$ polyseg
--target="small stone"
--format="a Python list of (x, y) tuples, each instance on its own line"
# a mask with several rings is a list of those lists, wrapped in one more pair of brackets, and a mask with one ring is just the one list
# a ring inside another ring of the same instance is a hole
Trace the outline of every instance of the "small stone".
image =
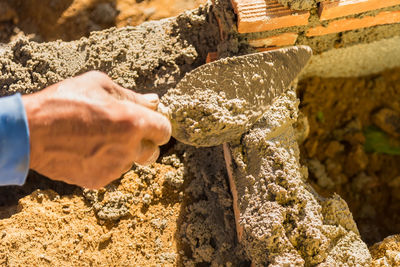
[(138, 223), (138, 222), (136, 219), (132, 219), (131, 223), (129, 225), (130, 228), (135, 228)]
[(326, 170), (324, 165), (316, 159), (312, 159), (308, 161), (308, 166), (310, 171), (314, 176), (317, 180), (318, 185), (322, 187), (323, 188), (329, 188), (327, 189), (334, 187), (334, 183), (332, 179), (327, 175)]
[(387, 108), (383, 108), (373, 115), (372, 119), (375, 125), (377, 126), (387, 133), (395, 137), (400, 137), (400, 113), (393, 110)]
[(142, 199), (142, 201), (145, 205), (149, 205), (151, 202), (151, 196), (149, 194), (145, 194)]
[(47, 256), (45, 254), (41, 254), (40, 253), (39, 258), (48, 262), (51, 262), (51, 259)]
[(151, 223), (153, 227), (160, 230), (164, 230), (167, 226), (168, 221), (165, 219), (160, 219), (159, 218), (151, 220)]
[(113, 233), (111, 231), (109, 232), (108, 232), (100, 236), (99, 241), (99, 243), (104, 243), (110, 241), (112, 238)]
[(64, 205), (63, 207), (62, 205), (62, 209), (63, 213), (68, 214), (71, 212), (70, 207), (68, 205)]
[(116, 16), (117, 16), (118, 12), (110, 3), (99, 3), (101, 4), (97, 4), (91, 14), (92, 19), (97, 23), (105, 24), (109, 24), (113, 23)]
[(347, 155), (347, 159), (345, 165), (344, 171), (347, 175), (352, 176), (362, 171), (367, 167), (368, 163), (368, 157), (364, 150), (364, 149), (362, 145), (358, 145)]
[(327, 157), (332, 158), (336, 156), (336, 154), (337, 154), (344, 151), (344, 145), (342, 144), (338, 141), (335, 140), (330, 142), (329, 143), (324, 152)]
[(125, 216), (129, 213), (129, 202), (132, 198), (132, 194), (128, 194), (118, 191), (114, 191), (108, 193), (102, 202), (97, 202), (97, 198), (93, 204), (93, 207), (98, 217), (103, 220), (117, 220)]
[(37, 195), (37, 199), (40, 204), (43, 200), (44, 198), (44, 195), (41, 193), (38, 193)]

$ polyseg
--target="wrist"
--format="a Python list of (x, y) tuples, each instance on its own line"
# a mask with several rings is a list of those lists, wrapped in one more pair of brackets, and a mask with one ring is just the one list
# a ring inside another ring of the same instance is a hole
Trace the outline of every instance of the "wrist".
[(37, 138), (36, 128), (37, 120), (36, 115), (40, 109), (40, 99), (38, 96), (39, 93), (28, 95), (22, 96), (22, 100), (25, 110), (27, 118), (30, 136), (30, 168), (35, 170), (40, 160), (39, 158), (41, 154), (38, 150), (40, 139), (41, 138)]

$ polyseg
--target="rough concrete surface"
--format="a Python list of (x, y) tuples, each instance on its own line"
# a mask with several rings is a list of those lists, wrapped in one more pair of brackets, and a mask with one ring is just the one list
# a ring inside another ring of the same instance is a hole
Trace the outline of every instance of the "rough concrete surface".
[(231, 145), (235, 169), (233, 175), (237, 189), (240, 214), (240, 224), (243, 228), (243, 245), (248, 256), (256, 266), (266, 265), (273, 266), (282, 266), (286, 265), (297, 266), (330, 266), (334, 265), (361, 266), (368, 266), (372, 260), (367, 247), (359, 235), (357, 228), (346, 203), (337, 195), (327, 199), (320, 198), (307, 183), (305, 175), (299, 162), (299, 150), (292, 124), (297, 120), (298, 102), (294, 91), (290, 91), (275, 102), (253, 129), (243, 136), (240, 143)]
[(185, 13), (175, 19), (170, 19), (154, 22), (148, 22), (136, 27), (128, 27), (120, 29), (113, 28), (100, 32), (94, 32), (87, 38), (83, 38), (78, 41), (41, 43), (32, 42), (25, 39), (20, 39), (10, 44), (10, 49), (6, 51), (0, 61), (0, 94), (3, 95), (18, 92), (27, 93), (36, 91), (57, 82), (84, 72), (95, 69), (105, 72), (118, 83), (123, 86), (140, 92), (153, 91), (163, 94), (169, 88), (175, 86), (185, 73), (204, 62), (207, 53), (212, 47), (216, 47), (219, 37), (217, 25), (208, 22), (212, 14), (206, 6), (191, 13)]

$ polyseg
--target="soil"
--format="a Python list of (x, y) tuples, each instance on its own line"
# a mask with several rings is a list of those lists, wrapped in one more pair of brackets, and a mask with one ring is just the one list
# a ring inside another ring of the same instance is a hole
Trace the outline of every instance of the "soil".
[[(193, 266), (198, 263), (224, 264), (246, 262), (241, 253), (241, 249), (234, 240), (235, 232), (231, 200), (227, 187), (224, 170), (219, 166), (223, 166), (222, 152), (214, 149), (200, 150), (184, 148), (183, 163), (176, 154), (165, 155), (160, 162), (148, 167), (135, 167), (121, 179), (109, 185), (104, 190), (94, 191), (76, 189), (75, 194), (61, 195), (52, 190), (36, 190), (31, 194), (21, 199), (17, 205), (1, 207), (0, 234), (0, 264), (5, 265), (20, 265), (63, 266), (67, 265), (94, 266), (108, 265), (117, 266), (128, 266), (133, 264), (143, 266)], [(211, 153), (221, 156), (217, 158), (206, 158)], [(197, 158), (203, 158), (204, 165), (199, 166)], [(174, 151), (182, 152), (183, 147), (174, 147)], [(214, 212), (208, 212), (211, 206)]]
[(301, 101), (300, 109), (308, 119), (310, 133), (301, 147), (303, 160), (310, 170), (310, 180), (321, 195), (328, 196), (335, 192), (345, 199), (356, 221), (362, 237), (365, 242), (370, 245), (400, 231), (399, 179), (400, 175), (400, 167), (398, 163), (400, 159), (400, 141), (397, 134), (400, 115), (400, 102), (398, 96), (400, 92), (400, 69), (392, 69), (377, 75), (353, 78), (312, 78), (301, 81), (298, 90)]

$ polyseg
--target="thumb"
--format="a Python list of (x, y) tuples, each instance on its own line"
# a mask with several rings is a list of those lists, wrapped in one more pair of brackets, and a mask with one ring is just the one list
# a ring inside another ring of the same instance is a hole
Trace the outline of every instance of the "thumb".
[[(157, 110), (158, 105), (160, 101), (158, 95), (153, 93), (148, 93), (150, 94), (138, 94), (138, 96), (136, 99), (136, 103), (144, 106), (149, 108), (153, 110)], [(138, 102), (138, 100), (141, 102), (141, 103)], [(144, 99), (141, 99), (142, 98)]]
[(158, 95), (154, 93), (144, 94), (137, 93), (131, 90), (122, 87), (114, 83), (114, 87), (115, 91), (119, 93), (122, 98), (123, 99), (128, 100), (135, 103), (153, 110), (157, 110), (158, 105), (159, 103), (159, 99)]

